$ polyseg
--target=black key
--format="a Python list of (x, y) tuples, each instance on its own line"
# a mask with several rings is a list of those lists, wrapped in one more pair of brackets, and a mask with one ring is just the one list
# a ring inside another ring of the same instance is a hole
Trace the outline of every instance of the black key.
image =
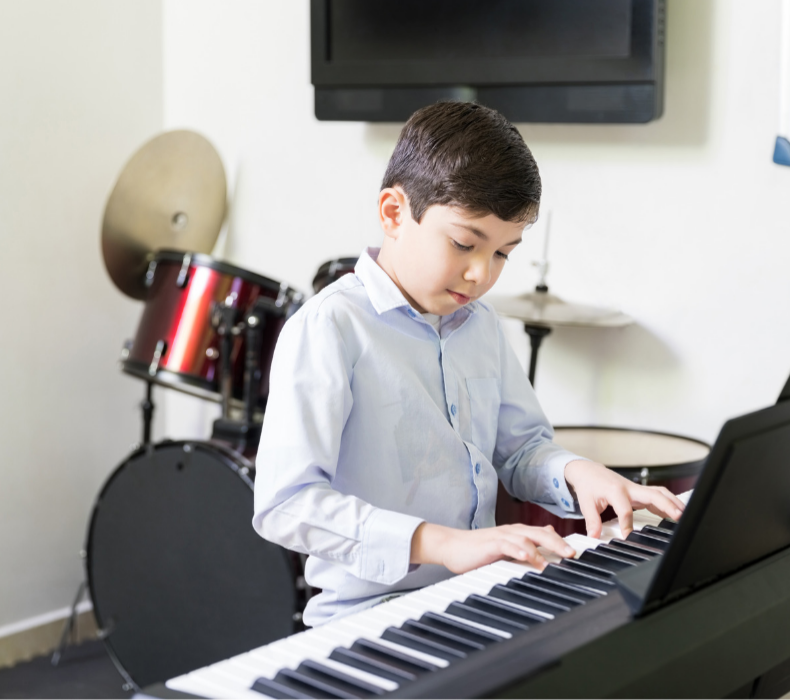
[(655, 547), (650, 546), (631, 541), (627, 541), (619, 539), (612, 539), (608, 544), (613, 547), (627, 551), (641, 554), (652, 558), (653, 557), (662, 554), (662, 550)]
[(597, 546), (595, 551), (610, 553), (618, 557), (625, 559), (634, 563), (641, 563), (652, 558), (652, 556), (645, 553), (637, 553), (636, 550), (628, 550), (615, 547), (610, 544), (601, 544)]
[(381, 687), (354, 677), (314, 660), (307, 659), (298, 666), (297, 671), (309, 677), (326, 683), (335, 689), (358, 695), (380, 695), (385, 692)]
[(524, 610), (502, 601), (478, 594), (471, 594), (464, 602), (467, 606), (497, 615), (502, 615), (511, 621), (523, 624), (528, 628), (536, 624), (542, 623), (546, 621), (546, 617), (531, 614)]
[(485, 644), (470, 639), (456, 631), (448, 631), (439, 629), (432, 625), (422, 621), (408, 620), (401, 625), (402, 630), (418, 635), (424, 638), (429, 639), (441, 644), (445, 644), (465, 653), (485, 648)]
[(488, 596), (508, 602), (522, 607), (534, 612), (544, 613), (552, 618), (571, 609), (569, 606), (562, 606), (551, 603), (544, 602), (536, 597), (508, 588), (505, 585), (497, 584), (489, 591)]
[(542, 576), (548, 579), (560, 581), (586, 587), (596, 592), (601, 595), (607, 594), (615, 585), (613, 581), (596, 576), (562, 567), (554, 563), (549, 563), (542, 572)]
[(341, 698), (351, 700), (364, 696), (358, 691), (348, 691), (342, 688), (326, 682), (320, 678), (314, 678), (297, 670), (293, 670), (288, 668), (284, 668), (277, 673), (275, 680), (282, 684), (287, 685), (297, 690), (301, 688), (308, 694), (307, 697)]
[(466, 658), (467, 654), (449, 645), (440, 643), (434, 640), (425, 638), (425, 636), (394, 627), (388, 627), (380, 637), (385, 640), (399, 644), (405, 647), (441, 658), (451, 662)]
[(634, 562), (624, 558), (618, 557), (600, 550), (599, 552), (597, 548), (594, 550), (590, 549), (585, 551), (580, 555), (579, 560), (616, 573), (617, 572), (630, 567), (634, 565)]
[(329, 658), (352, 667), (395, 682), (401, 683), (414, 681), (418, 678), (418, 674), (405, 670), (399, 666), (346, 648), (339, 648), (332, 651)]
[(569, 607), (574, 607), (583, 604), (585, 601), (580, 598), (547, 590), (546, 588), (534, 583), (517, 579), (512, 579), (505, 585), (509, 588), (529, 594), (547, 602)]
[(646, 545), (662, 551), (665, 551), (669, 544), (668, 540), (651, 535), (636, 531), (632, 531), (625, 540), (634, 543)]
[(272, 698), (279, 700), (310, 698), (321, 698), (322, 694), (316, 691), (310, 691), (315, 694), (310, 694), (306, 691), (299, 688), (293, 688), (289, 685), (284, 685), (272, 679), (261, 677), (254, 682), (251, 689)]
[(512, 634), (524, 631), (528, 629), (527, 625), (507, 619), (503, 616), (496, 615), (489, 611), (485, 611), (471, 607), (463, 603), (454, 602), (447, 608), (446, 612), (457, 617), (475, 622)]
[(678, 523), (675, 521), (668, 519), (664, 519), (659, 523), (659, 527), (670, 531), (674, 532), (675, 529)]
[(672, 538), (673, 531), (669, 530), (659, 527), (647, 525), (642, 528), (641, 532), (649, 534), (654, 534), (657, 536), (665, 538), (668, 540)]
[(441, 631), (459, 635), (468, 641), (477, 643), (485, 646), (492, 643), (500, 642), (502, 637), (493, 633), (482, 630), (455, 620), (449, 619), (438, 613), (432, 612), (428, 612), (420, 617), (420, 622)]
[(558, 564), (558, 566), (571, 569), (575, 571), (579, 571), (606, 579), (613, 578), (614, 574), (610, 571), (588, 563), (574, 559), (563, 559)]
[(374, 641), (365, 639), (359, 639), (353, 643), (350, 650), (359, 654), (396, 666), (402, 670), (416, 674), (437, 671), (440, 667), (428, 662), (403, 653), (380, 644)]
[(526, 581), (545, 588), (548, 590), (581, 598), (586, 601), (592, 600), (603, 595), (602, 593), (561, 581), (550, 580), (535, 572), (529, 572), (522, 577), (522, 581)]

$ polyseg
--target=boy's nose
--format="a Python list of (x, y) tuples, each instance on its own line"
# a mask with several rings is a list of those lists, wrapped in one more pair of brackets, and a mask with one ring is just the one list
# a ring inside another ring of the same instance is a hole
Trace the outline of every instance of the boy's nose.
[(490, 280), (490, 265), (488, 261), (479, 259), (472, 262), (467, 269), (464, 275), (464, 280), (479, 285), (487, 284)]

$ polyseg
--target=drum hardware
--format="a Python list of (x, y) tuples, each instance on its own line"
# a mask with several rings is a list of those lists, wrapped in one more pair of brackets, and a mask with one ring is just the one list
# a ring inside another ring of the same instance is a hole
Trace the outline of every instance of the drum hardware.
[[(252, 447), (256, 448), (260, 438), (262, 423), (256, 419), (256, 409), (258, 405), (261, 382), (261, 369), (260, 365), (261, 343), (267, 318), (277, 319), (285, 317), (288, 309), (285, 302), (288, 298), (286, 286), (275, 300), (265, 297), (258, 297), (244, 320), (237, 323), (237, 310), (231, 305), (235, 300), (228, 298), (224, 304), (215, 304), (212, 314), (212, 324), (220, 338), (221, 378), (223, 415), (213, 423), (212, 439), (228, 442), (242, 453)], [(231, 402), (232, 382), (230, 356), (230, 339), (243, 333), (247, 337), (244, 362), (243, 411), (241, 420), (231, 418)]]
[(149, 366), (148, 372), (151, 377), (155, 377), (158, 370), (161, 359), (166, 349), (166, 341), (159, 339), (156, 344), (151, 364)]
[(178, 275), (176, 282), (177, 287), (182, 288), (186, 285), (189, 269), (191, 263), (192, 257), (192, 253), (186, 253), (184, 256), (181, 268)]

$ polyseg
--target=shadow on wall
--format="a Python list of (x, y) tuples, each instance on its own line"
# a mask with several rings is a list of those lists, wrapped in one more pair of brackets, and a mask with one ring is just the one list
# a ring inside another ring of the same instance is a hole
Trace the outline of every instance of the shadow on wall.
[[(527, 143), (608, 145), (623, 144), (699, 147), (706, 145), (709, 133), (713, 53), (714, 0), (667, 0), (667, 31), (664, 114), (660, 119), (647, 125), (530, 124), (519, 127)], [(369, 150), (384, 159), (388, 159), (400, 132), (401, 124), (370, 124), (365, 125), (365, 143)]]

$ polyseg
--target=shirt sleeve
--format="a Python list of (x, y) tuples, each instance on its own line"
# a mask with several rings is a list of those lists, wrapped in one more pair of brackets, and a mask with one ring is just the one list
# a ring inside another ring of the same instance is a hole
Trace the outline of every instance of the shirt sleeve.
[(554, 431), (540, 406), (534, 391), (510, 344), (505, 337), (501, 324), (497, 321), (499, 336), (501, 379), (500, 405), (496, 444), (494, 452), (494, 465), (506, 490), (520, 500), (537, 502), (551, 512), (562, 517), (580, 516), (578, 505), (564, 478), (565, 466), (571, 461), (584, 458), (562, 448), (553, 442)]
[(277, 343), (270, 374), (270, 388), (256, 463), (254, 528), (265, 539), (292, 550), (334, 562), (359, 579), (392, 585), (408, 574), (412, 536), (422, 519), (378, 508), (356, 497), (338, 492), (332, 486), (337, 469), (342, 434), (353, 404), (352, 389), (353, 359), (333, 320), (319, 309), (302, 309), (285, 324)]

